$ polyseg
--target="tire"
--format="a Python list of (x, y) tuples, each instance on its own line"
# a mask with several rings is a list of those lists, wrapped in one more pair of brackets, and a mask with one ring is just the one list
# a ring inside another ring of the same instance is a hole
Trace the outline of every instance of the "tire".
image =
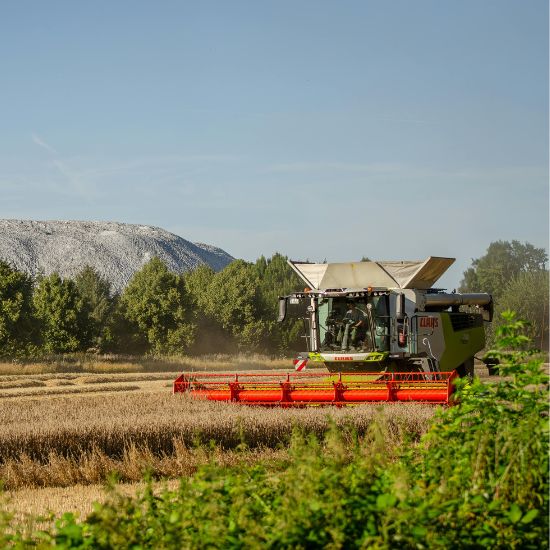
[(499, 374), (499, 368), (498, 368), (500, 363), (498, 359), (499, 358), (486, 358), (488, 359), (483, 359), (483, 361), (486, 366), (487, 367), (489, 376), (495, 376)]
[(474, 377), (474, 356), (465, 361), (456, 369), (460, 377), (469, 377), (470, 379)]

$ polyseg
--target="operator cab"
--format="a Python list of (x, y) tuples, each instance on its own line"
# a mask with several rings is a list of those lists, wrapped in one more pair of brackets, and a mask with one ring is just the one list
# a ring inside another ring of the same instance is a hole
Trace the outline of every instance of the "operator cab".
[(319, 343), (321, 352), (348, 351), (364, 352), (383, 351), (389, 351), (390, 328), (389, 297), (387, 294), (363, 296), (359, 297), (346, 296), (330, 297), (318, 296), (317, 308), (319, 332)]

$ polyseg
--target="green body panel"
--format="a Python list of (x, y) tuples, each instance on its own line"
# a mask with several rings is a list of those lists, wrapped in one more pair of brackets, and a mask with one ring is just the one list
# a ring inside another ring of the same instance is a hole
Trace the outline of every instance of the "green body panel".
[(485, 332), (483, 326), (454, 331), (448, 314), (442, 313), (440, 317), (442, 322), (443, 334), (445, 345), (444, 351), (439, 360), (441, 371), (452, 371), (485, 347)]
[[(483, 326), (460, 329), (455, 331), (448, 312), (434, 312), (422, 314), (431, 318), (439, 319), (439, 326), (426, 329), (420, 328), (416, 338), (410, 341), (409, 353), (399, 359), (390, 359), (390, 352), (378, 352), (358, 353), (350, 351), (334, 352), (309, 352), (310, 367), (325, 367), (332, 372), (339, 370), (363, 372), (372, 372), (376, 370), (409, 370), (418, 368), (418, 364), (414, 358), (432, 356), (439, 362), (439, 371), (452, 371), (471, 358), (485, 346), (485, 332)], [(420, 345), (427, 335), (430, 341), (430, 348)], [(419, 349), (416, 353), (410, 351)]]

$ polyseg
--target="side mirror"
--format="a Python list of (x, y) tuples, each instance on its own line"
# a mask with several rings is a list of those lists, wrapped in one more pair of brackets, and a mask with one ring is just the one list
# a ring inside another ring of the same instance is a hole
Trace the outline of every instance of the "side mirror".
[(285, 320), (287, 311), (287, 298), (285, 297), (279, 297), (279, 307), (278, 322), (282, 322)]

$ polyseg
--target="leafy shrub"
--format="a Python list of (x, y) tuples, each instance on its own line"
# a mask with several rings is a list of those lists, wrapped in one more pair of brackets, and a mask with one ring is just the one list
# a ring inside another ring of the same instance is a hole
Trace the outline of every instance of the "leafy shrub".
[(422, 544), (429, 547), (471, 547), (475, 546), (537, 548), (548, 536), (548, 378), (537, 359), (525, 349), (529, 339), (523, 335), (525, 322), (515, 319), (514, 313), (504, 312), (505, 324), (498, 329), (499, 349), (489, 353), (500, 361), (499, 372), (504, 378), (493, 384), (485, 384), (476, 378), (471, 384), (465, 379), (458, 381), (460, 405), (441, 412), (424, 438), (422, 448), (408, 464), (412, 473), (408, 479), (410, 488), (408, 500), (405, 504), (410, 518), (419, 528), (415, 531), (402, 524), (397, 531), (402, 540), (412, 545)]

